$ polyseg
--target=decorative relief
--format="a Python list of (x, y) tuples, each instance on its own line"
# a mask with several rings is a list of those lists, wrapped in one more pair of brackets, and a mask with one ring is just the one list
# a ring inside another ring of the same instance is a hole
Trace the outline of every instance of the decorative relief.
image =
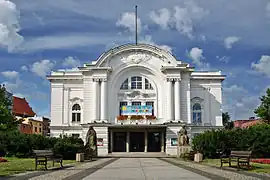
[(181, 80), (181, 78), (166, 78), (167, 82), (176, 82), (176, 81), (180, 82)]
[(107, 80), (107, 78), (92, 78), (93, 82), (106, 82)]
[(150, 60), (151, 60), (152, 56), (146, 53), (138, 52), (133, 53), (135, 54), (131, 54), (127, 56), (123, 56), (121, 57), (121, 61), (125, 63), (130, 62), (137, 64), (138, 64), (142, 62), (146, 62)]
[(82, 99), (78, 97), (75, 97), (73, 98), (68, 101), (73, 102), (74, 102), (78, 101), (83, 102), (83, 99)]
[(134, 91), (130, 93), (125, 94), (127, 93), (118, 93), (118, 97), (123, 98), (132, 98), (136, 99), (143, 98), (151, 98), (156, 97), (156, 94), (154, 93), (143, 93), (139, 91)]

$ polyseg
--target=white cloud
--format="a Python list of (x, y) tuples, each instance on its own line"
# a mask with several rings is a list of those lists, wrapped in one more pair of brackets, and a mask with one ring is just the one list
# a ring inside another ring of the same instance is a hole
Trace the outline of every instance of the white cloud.
[(157, 12), (153, 11), (150, 13), (150, 17), (155, 23), (159, 25), (164, 29), (168, 29), (169, 27), (170, 26), (176, 28), (181, 34), (185, 35), (190, 38), (193, 38), (194, 28), (196, 23), (203, 18), (208, 14), (208, 11), (198, 6), (195, 2), (191, 1), (185, 1), (183, 6), (174, 6), (174, 8), (171, 13), (169, 9), (163, 8), (157, 11)]
[(51, 71), (55, 64), (55, 63), (49, 60), (43, 60), (33, 63), (33, 65), (31, 67), (31, 71), (39, 76), (43, 78), (45, 78), (47, 74)]
[(217, 56), (215, 57), (221, 62), (227, 64), (229, 62), (230, 58), (231, 57), (225, 56), (221, 56), (223, 57)]
[(270, 2), (268, 2), (266, 6), (266, 13), (267, 17), (269, 17), (270, 19)]
[(66, 58), (65, 59), (62, 64), (64, 67), (70, 67), (75, 68), (79, 66), (80, 66), (80, 60), (77, 59), (70, 56), (69, 56)]
[(166, 8), (163, 8), (157, 11), (158, 12), (152, 11), (150, 13), (150, 17), (155, 23), (159, 25), (164, 29), (168, 29), (169, 27), (169, 26), (171, 19), (171, 15), (170, 11)]
[(189, 53), (190, 58), (191, 58), (193, 63), (198, 66), (202, 66), (202, 59), (204, 59), (203, 52), (203, 50), (197, 47), (195, 47), (191, 49)]
[(251, 65), (252, 68), (256, 70), (256, 71), (266, 75), (270, 77), (270, 56), (266, 55), (262, 55), (258, 63), (257, 64), (253, 62)]
[(225, 48), (230, 49), (231, 49), (233, 44), (235, 44), (238, 40), (239, 42), (240, 38), (235, 36), (228, 36), (230, 37), (226, 37), (224, 40), (224, 44)]
[(235, 93), (242, 92), (246, 92), (246, 90), (242, 87), (239, 86), (235, 84), (233, 85), (232, 85), (228, 87), (224, 87), (223, 89), (225, 93)]
[[(116, 23), (116, 26), (123, 27), (127, 29), (128, 29), (129, 32), (135, 32), (136, 28), (135, 30), (135, 13), (133, 12), (126, 12), (122, 14), (120, 18)], [(137, 21), (138, 34), (139, 33), (140, 33), (142, 25), (141, 22), (140, 18), (138, 16)]]
[(17, 10), (16, 6), (13, 2), (6, 0), (0, 0), (0, 46), (7, 47), (9, 52), (14, 50), (23, 40), (23, 37), (20, 35), (18, 33), (20, 29), (19, 20), (19, 13)]
[(144, 43), (145, 43), (153, 45), (165, 50), (171, 53), (172, 53), (172, 47), (171, 47), (167, 45), (162, 45), (156, 44), (153, 40), (151, 35), (147, 35), (139, 42)]
[(9, 79), (14, 79), (18, 77), (19, 73), (16, 71), (5, 71), (0, 73), (5, 77)]
[(24, 66), (21, 67), (21, 70), (24, 71), (28, 71), (28, 67), (24, 65)]

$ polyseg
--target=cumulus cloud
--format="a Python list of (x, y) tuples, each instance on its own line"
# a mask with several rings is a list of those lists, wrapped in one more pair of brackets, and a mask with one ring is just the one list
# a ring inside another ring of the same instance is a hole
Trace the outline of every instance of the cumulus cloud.
[(231, 49), (233, 44), (235, 44), (238, 40), (239, 42), (240, 38), (235, 36), (228, 36), (230, 37), (226, 37), (224, 40), (224, 45), (226, 49)]
[(64, 67), (70, 67), (75, 68), (79, 66), (80, 66), (80, 60), (77, 59), (70, 56), (66, 57), (68, 58), (65, 58), (62, 64)]
[(9, 52), (14, 50), (23, 40), (23, 37), (20, 35), (18, 33), (20, 29), (19, 20), (19, 13), (17, 9), (15, 4), (13, 2), (6, 0), (0, 0), (0, 46), (5, 47), (7, 47)]
[(24, 65), (24, 66), (21, 67), (21, 70), (24, 71), (28, 71), (28, 67)]
[(270, 56), (266, 55), (262, 55), (259, 61), (257, 62), (259, 63), (254, 63), (254, 61), (251, 65), (251, 67), (258, 72), (266, 75), (270, 77)]
[(235, 84), (228, 87), (225, 87), (223, 88), (224, 92), (229, 93), (245, 92), (247, 91), (242, 87), (239, 86)]
[(217, 56), (216, 57), (218, 60), (219, 61), (226, 64), (229, 62), (230, 58), (231, 57), (225, 56), (221, 56), (223, 57)]
[(14, 79), (18, 77), (19, 73), (16, 71), (5, 71), (0, 73), (5, 77), (9, 79)]
[(55, 63), (49, 60), (43, 60), (33, 63), (33, 65), (31, 67), (31, 71), (39, 76), (43, 78), (45, 78), (47, 74), (51, 71), (55, 64)]
[[(116, 26), (122, 27), (126, 28), (129, 32), (135, 32), (136, 28), (135, 30), (135, 13), (133, 12), (126, 12), (124, 13), (123, 13), (118, 21), (116, 22)], [(142, 26), (140, 18), (138, 16), (137, 20), (138, 30), (138, 34), (141, 30), (141, 26)]]
[(162, 45), (156, 44), (153, 40), (151, 35), (146, 35), (141, 41), (141, 43), (144, 43), (153, 45), (165, 50), (171, 53), (172, 53), (172, 47), (171, 47), (167, 45)]
[(208, 11), (198, 6), (195, 2), (191, 1), (185, 1), (183, 6), (174, 6), (174, 10), (168, 10), (170, 9), (163, 8), (159, 10), (150, 12), (150, 17), (153, 21), (154, 22), (159, 25), (164, 29), (168, 29), (170, 27), (176, 28), (181, 34), (185, 35), (190, 38), (193, 38), (194, 27), (195, 27), (196, 22), (200, 20), (205, 17), (208, 13)]
[(189, 53), (190, 58), (191, 58), (193, 63), (198, 66), (201, 66), (202, 64), (202, 59), (204, 59), (203, 52), (203, 50), (197, 47), (195, 47), (191, 49)]

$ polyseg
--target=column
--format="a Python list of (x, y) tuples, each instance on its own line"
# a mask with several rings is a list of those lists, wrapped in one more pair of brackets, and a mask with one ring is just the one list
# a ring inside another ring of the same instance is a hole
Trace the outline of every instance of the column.
[(113, 152), (113, 132), (114, 131), (110, 130), (110, 151)]
[(175, 109), (174, 111), (175, 113), (175, 120), (179, 121), (181, 119), (180, 110), (180, 79), (176, 79), (175, 81), (174, 88), (174, 101), (175, 107), (174, 105)]
[(161, 131), (161, 152), (164, 152), (164, 131)]
[(167, 119), (169, 120), (173, 120), (174, 116), (173, 118), (173, 113), (172, 113), (173, 111), (172, 106), (173, 108), (172, 104), (173, 100), (172, 102), (172, 79), (168, 78), (167, 79), (166, 85), (167, 95), (167, 112), (168, 110), (167, 115)]
[(64, 116), (63, 120), (63, 124), (67, 125), (71, 122), (68, 121), (69, 115), (69, 107), (70, 109), (69, 104), (69, 88), (65, 88), (64, 86), (64, 91), (63, 95), (64, 93), (63, 99), (64, 97), (64, 102), (63, 104), (64, 110), (63, 114), (64, 112), (63, 118)]
[(191, 124), (191, 100), (190, 95), (191, 97), (190, 92), (190, 80), (188, 79), (187, 83), (186, 81), (187, 85), (186, 83), (187, 89), (186, 94), (187, 100), (186, 98), (187, 102), (187, 123), (190, 124)]
[(127, 132), (126, 139), (126, 152), (129, 152), (130, 136), (130, 132)]
[(145, 138), (144, 142), (145, 140), (145, 145), (144, 152), (147, 152), (148, 140), (148, 133), (149, 132), (145, 131)]
[(104, 80), (101, 83), (101, 93), (100, 110), (101, 114), (100, 115), (100, 120), (105, 120), (106, 122), (108, 118), (107, 117), (107, 83), (106, 79), (102, 79)]
[[(98, 107), (99, 103), (98, 92), (98, 88), (99, 84), (98, 79), (93, 79), (93, 112), (92, 110), (93, 115), (92, 118), (93, 116), (93, 121), (95, 121), (99, 119), (98, 114)], [(90, 86), (89, 88), (91, 88)]]

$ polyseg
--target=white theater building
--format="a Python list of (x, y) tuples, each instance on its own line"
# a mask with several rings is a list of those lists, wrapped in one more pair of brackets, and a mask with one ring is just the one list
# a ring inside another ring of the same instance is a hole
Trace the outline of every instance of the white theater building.
[(89, 126), (93, 126), (97, 133), (98, 155), (108, 155), (115, 152), (162, 152), (172, 155), (177, 155), (177, 133), (183, 124), (185, 124), (188, 132), (188, 136), (192, 138), (193, 136), (206, 130), (222, 128), (222, 81), (226, 78), (219, 72), (197, 72), (188, 64), (177, 59), (168, 52), (152, 45), (144, 44), (130, 44), (120, 46), (112, 49), (102, 54), (97, 60), (78, 68), (77, 70), (63, 71), (52, 72), (47, 78), (51, 83), (51, 136), (57, 137), (61, 134), (78, 136), (85, 141), (86, 136)]

